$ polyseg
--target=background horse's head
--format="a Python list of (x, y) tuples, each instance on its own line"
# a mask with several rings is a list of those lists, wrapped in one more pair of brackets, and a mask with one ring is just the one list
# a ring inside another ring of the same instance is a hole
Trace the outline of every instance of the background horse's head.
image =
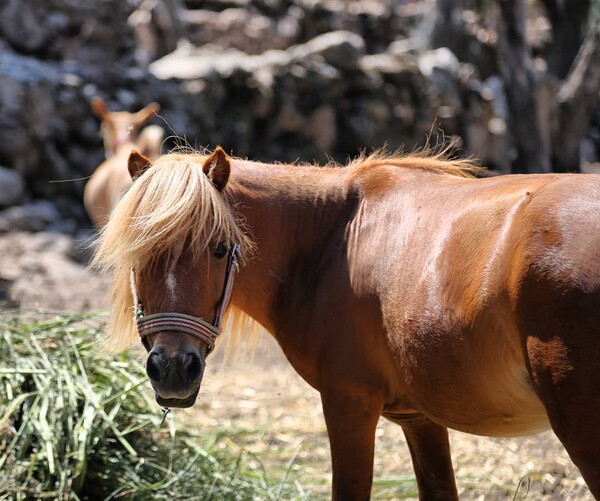
[[(98, 97), (94, 97), (91, 102), (92, 109), (101, 122), (101, 128), (106, 157), (109, 158), (115, 154), (120, 146), (136, 140), (137, 133), (141, 126), (148, 122), (160, 109), (160, 104), (153, 102), (133, 114), (125, 111), (109, 111), (103, 100)], [(162, 139), (162, 135), (160, 136), (159, 143)]]
[[(235, 256), (235, 244), (240, 244), (241, 251), (248, 246), (249, 240), (239, 227), (223, 194), (230, 175), (230, 160), (220, 147), (211, 156), (172, 154), (161, 156), (154, 163), (135, 151), (130, 155), (129, 170), (135, 182), (116, 208), (102, 233), (95, 263), (114, 271), (113, 306), (111, 338), (119, 346), (127, 345), (139, 333), (148, 352), (147, 370), (160, 405), (173, 407), (190, 407), (195, 401), (204, 372), (206, 355), (212, 350), (213, 340), (218, 332), (222, 311), (226, 306), (225, 291)], [(134, 308), (138, 324), (134, 320)]]

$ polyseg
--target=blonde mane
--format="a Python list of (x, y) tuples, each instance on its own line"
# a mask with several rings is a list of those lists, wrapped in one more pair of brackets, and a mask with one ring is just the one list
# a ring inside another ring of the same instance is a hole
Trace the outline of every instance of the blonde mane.
[[(130, 273), (132, 269), (140, 269), (159, 256), (164, 256), (175, 261), (186, 244), (196, 256), (200, 256), (215, 238), (229, 245), (237, 241), (241, 247), (242, 259), (252, 247), (252, 241), (221, 196), (203, 172), (202, 165), (206, 156), (198, 154), (174, 154), (160, 156), (143, 176), (137, 179), (113, 211), (107, 224), (100, 233), (99, 242), (92, 264), (102, 272), (112, 272), (112, 311), (107, 342), (110, 348), (124, 349), (138, 338), (134, 320), (133, 299), (130, 284)], [(241, 312), (231, 312), (235, 316), (242, 317)]]
[(440, 149), (427, 146), (421, 149), (407, 153), (402, 151), (390, 152), (383, 148), (368, 155), (362, 154), (348, 164), (347, 168), (368, 169), (380, 166), (394, 166), (403, 168), (416, 169), (437, 172), (460, 177), (471, 178), (484, 175), (489, 171), (478, 165), (473, 158), (453, 158), (452, 153), (454, 147), (452, 143)]

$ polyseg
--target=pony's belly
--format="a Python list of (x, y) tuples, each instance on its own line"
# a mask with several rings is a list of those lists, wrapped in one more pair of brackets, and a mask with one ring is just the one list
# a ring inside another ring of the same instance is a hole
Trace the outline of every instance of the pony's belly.
[(547, 414), (541, 402), (527, 382), (516, 382), (512, 374), (505, 374), (501, 377), (486, 379), (472, 374), (468, 382), (455, 380), (438, 386), (438, 391), (415, 395), (415, 399), (428, 417), (439, 424), (462, 432), (490, 436), (515, 436), (531, 434), (548, 429), (549, 425)]
[(451, 415), (429, 416), (437, 423), (452, 429), (467, 433), (486, 436), (507, 437), (527, 435), (547, 430), (550, 426), (546, 412), (542, 405), (520, 405), (513, 408), (505, 407), (501, 409), (495, 408), (485, 408), (466, 402), (462, 412)]
[[(446, 427), (473, 434), (492, 436), (518, 436), (542, 431), (550, 427), (546, 411), (534, 390), (523, 362), (517, 357), (510, 356), (498, 350), (495, 357), (479, 356), (471, 358), (464, 356), (458, 364), (454, 358), (452, 363), (438, 351), (436, 360), (429, 360), (430, 355), (420, 359), (421, 364), (411, 365), (404, 374), (407, 379), (409, 396), (419, 410), (433, 421)], [(429, 367), (428, 371), (424, 372), (422, 367)]]
[(406, 419), (412, 419), (415, 415), (423, 414), (436, 423), (448, 428), (467, 433), (484, 436), (499, 437), (510, 437), (528, 435), (544, 431), (550, 428), (548, 417), (541, 403), (524, 402), (519, 405), (499, 407), (479, 403), (474, 399), (466, 399), (464, 402), (455, 402), (461, 407), (459, 412), (454, 408), (441, 408), (438, 404), (426, 407), (419, 405), (420, 410), (408, 409), (404, 406), (398, 407), (394, 405), (386, 406), (383, 416), (401, 425)]

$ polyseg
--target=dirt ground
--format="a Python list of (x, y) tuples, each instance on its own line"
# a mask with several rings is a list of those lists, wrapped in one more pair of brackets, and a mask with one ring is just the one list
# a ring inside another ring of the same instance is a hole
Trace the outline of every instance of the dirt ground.
[[(289, 365), (277, 345), (271, 339), (267, 340), (253, 357), (242, 353), (223, 362), (215, 352), (215, 361), (210, 361), (203, 388), (194, 407), (184, 412), (178, 411), (174, 418), (188, 426), (197, 427), (199, 434), (210, 436), (224, 431), (229, 436), (218, 445), (252, 454), (261, 462), (271, 480), (276, 483), (287, 475), (288, 480), (298, 482), (311, 499), (327, 499), (330, 487), (330, 470), (329, 447), (318, 393), (302, 380)], [(593, 500), (579, 472), (556, 437), (550, 431), (530, 437), (510, 439), (487, 438), (451, 431), (450, 436), (454, 467), (462, 500), (508, 500), (513, 499), (552, 500)], [(401, 428), (382, 418), (377, 429), (373, 499), (417, 498), (409, 452)]]
[[(328, 443), (318, 393), (295, 374), (274, 342), (268, 337), (253, 356), (242, 352), (224, 361), (219, 349), (209, 361), (205, 381), (196, 405), (191, 409), (172, 413), (177, 424), (197, 431), (201, 441), (244, 453), (246, 458), (262, 466), (271, 482), (297, 482), (298, 498), (327, 499), (330, 487), (330, 465)], [(562, 446), (551, 432), (519, 439), (492, 439), (451, 432), (450, 436), (455, 470), (462, 500), (534, 499), (539, 500), (593, 500), (581, 476)], [(38, 233), (0, 236), (0, 293), (7, 305), (58, 311), (101, 311), (107, 308), (107, 281), (98, 279), (85, 268), (81, 251), (64, 235)], [(409, 453), (400, 427), (382, 419), (377, 430), (373, 499), (395, 499), (417, 496)]]

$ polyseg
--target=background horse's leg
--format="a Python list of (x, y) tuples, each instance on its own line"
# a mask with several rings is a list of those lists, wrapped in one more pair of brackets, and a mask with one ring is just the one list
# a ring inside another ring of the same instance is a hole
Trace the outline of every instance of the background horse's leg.
[(366, 392), (364, 398), (329, 392), (325, 395), (322, 391), (321, 396), (326, 424), (330, 442), (333, 475), (332, 488), (332, 500), (340, 501), (369, 500), (373, 477), (373, 470), (375, 431), (383, 406), (383, 402), (375, 399)]
[(545, 406), (553, 430), (568, 452), (572, 460), (579, 468), (590, 490), (596, 499), (600, 499), (600, 294), (588, 294), (582, 291), (573, 291), (556, 293), (554, 287), (537, 288), (537, 294), (523, 307), (521, 321), (530, 374), (535, 390)]
[(435, 424), (425, 417), (420, 415), (396, 421), (402, 426), (410, 451), (419, 489), (420, 500), (458, 500), (458, 494), (451, 459), (447, 428)]

